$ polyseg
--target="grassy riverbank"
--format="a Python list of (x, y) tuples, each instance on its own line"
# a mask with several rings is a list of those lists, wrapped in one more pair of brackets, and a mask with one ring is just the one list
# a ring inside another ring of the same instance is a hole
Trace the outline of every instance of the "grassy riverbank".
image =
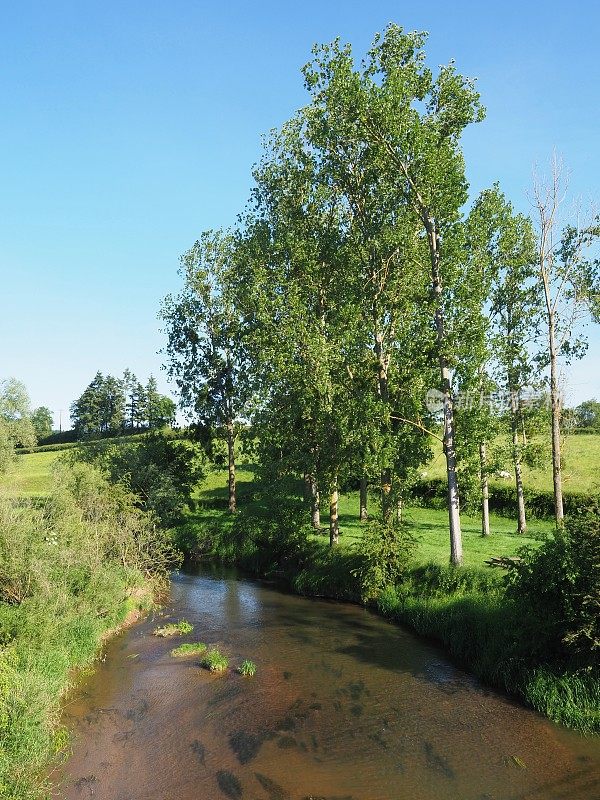
[(169, 549), (157, 534), (151, 521), (135, 508), (130, 497), (118, 488), (110, 486), (96, 471), (84, 464), (69, 471), (58, 472), (52, 483), (47, 475), (32, 486), (36, 495), (46, 494), (44, 501), (13, 497), (14, 483), (0, 498), (0, 796), (9, 800), (32, 800), (45, 795), (44, 768), (68, 743), (68, 733), (59, 727), (61, 699), (81, 670), (92, 664), (106, 635), (151, 605), (153, 589), (157, 586), (154, 575), (166, 569)]
[[(488, 558), (517, 555), (523, 546), (534, 550), (553, 533), (553, 523), (549, 520), (531, 519), (526, 537), (516, 535), (514, 521), (492, 514), (490, 537), (481, 537), (478, 519), (463, 517), (464, 567), (448, 567), (447, 513), (425, 508), (408, 508), (405, 513), (406, 528), (414, 540), (410, 562), (400, 583), (387, 586), (371, 604), (382, 614), (442, 643), (455, 659), (487, 683), (512, 694), (555, 721), (584, 732), (600, 732), (600, 683), (597, 669), (577, 667), (550, 651), (530, 610), (506, 592), (506, 571), (485, 565)], [(328, 546), (328, 532), (292, 531), (293, 512), (287, 520), (285, 507), (259, 499), (253, 469), (247, 464), (239, 473), (240, 512), (235, 524), (226, 512), (225, 473), (213, 473), (196, 494), (197, 508), (178, 532), (183, 547), (193, 553), (230, 560), (259, 575), (277, 576), (300, 594), (360, 601), (361, 542), (365, 528), (358, 520), (358, 496), (353, 492), (342, 496), (340, 503), (341, 543), (333, 552)]]

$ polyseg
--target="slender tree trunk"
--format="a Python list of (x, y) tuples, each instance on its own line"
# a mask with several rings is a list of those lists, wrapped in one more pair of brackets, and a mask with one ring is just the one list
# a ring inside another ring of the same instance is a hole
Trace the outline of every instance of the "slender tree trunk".
[(339, 499), (338, 490), (337, 476), (333, 479), (330, 498), (329, 528), (330, 526), (330, 546), (337, 544), (339, 540), (339, 518), (338, 503)]
[(511, 390), (511, 420), (512, 442), (512, 453), (515, 475), (515, 482), (517, 498), (518, 524), (518, 534), (523, 535), (527, 528), (522, 473), (521, 457), (519, 443), (519, 406), (518, 395), (516, 391)]
[(551, 420), (552, 440), (552, 464), (554, 495), (555, 517), (557, 526), (562, 526), (564, 517), (562, 486), (561, 457), (560, 421), (561, 411), (561, 401), (558, 380), (558, 371), (555, 335), (554, 318), (551, 316), (549, 327), (550, 375)]
[(454, 565), (462, 564), (462, 541), (460, 519), (459, 491), (456, 467), (455, 435), (453, 398), (451, 390), (450, 371), (445, 353), (446, 341), (440, 265), (441, 245), (439, 233), (434, 219), (427, 217), (425, 221), (430, 249), (431, 263), (432, 290), (435, 302), (435, 323), (443, 405), (444, 427), (443, 444), (446, 460), (447, 482), (447, 500), (449, 519), (450, 545), (450, 562)]
[[(387, 407), (389, 403), (388, 366), (388, 360), (384, 353), (383, 342), (383, 337), (381, 333), (377, 333), (375, 337), (375, 352), (377, 360), (378, 374), (378, 393), (381, 400)], [(388, 521), (391, 511), (391, 494), (392, 474), (390, 468), (384, 468), (381, 472), (381, 508), (382, 518), (384, 522)]]
[(367, 507), (368, 503), (368, 485), (366, 476), (363, 476), (360, 481), (360, 499), (359, 503), (360, 507), (359, 518), (361, 522), (366, 522), (368, 518), (368, 511)]
[(228, 511), (231, 513), (236, 513), (236, 487), (235, 464), (235, 455), (234, 446), (235, 442), (234, 425), (233, 421), (231, 418), (227, 420), (227, 430), (228, 462)]
[(489, 490), (487, 470), (487, 459), (486, 446), (485, 442), (480, 442), (479, 446), (480, 466), (480, 479), (482, 503), (481, 507), (482, 511), (482, 536), (490, 536), (489, 506)]
[(320, 529), (321, 525), (320, 516), (320, 495), (317, 482), (315, 477), (312, 474), (309, 479), (310, 481), (310, 492), (311, 514), (311, 524), (314, 529)]
[(404, 504), (403, 500), (400, 496), (397, 501), (396, 511), (397, 515), (397, 519), (398, 523), (402, 523), (403, 519), (403, 512)]

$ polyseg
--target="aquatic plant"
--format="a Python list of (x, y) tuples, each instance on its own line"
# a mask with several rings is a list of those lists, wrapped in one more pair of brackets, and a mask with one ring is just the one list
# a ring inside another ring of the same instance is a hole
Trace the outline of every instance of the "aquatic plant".
[(193, 626), (185, 620), (183, 620), (177, 623), (170, 623), (164, 626), (154, 628), (153, 635), (160, 637), (168, 637), (176, 635), (183, 635), (189, 633), (193, 630)]
[(221, 672), (226, 670), (229, 664), (228, 658), (221, 653), (218, 649), (214, 648), (208, 650), (200, 662), (202, 666), (212, 672)]
[(251, 660), (245, 659), (239, 666), (237, 669), (238, 673), (244, 676), (251, 677), (255, 675), (257, 667)]
[(183, 657), (203, 653), (207, 649), (207, 645), (201, 642), (194, 643), (186, 643), (171, 650), (171, 657)]

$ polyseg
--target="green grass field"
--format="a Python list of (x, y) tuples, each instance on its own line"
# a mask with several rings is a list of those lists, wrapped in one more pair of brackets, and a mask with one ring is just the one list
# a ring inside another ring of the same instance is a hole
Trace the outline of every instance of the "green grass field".
[[(568, 435), (564, 439), (563, 454), (563, 492), (590, 493), (600, 490), (600, 435), (595, 434)], [(524, 466), (523, 473), (525, 486), (534, 490), (541, 490), (552, 491), (552, 478), (550, 453), (543, 468), (534, 470)], [(424, 469), (428, 478), (443, 478), (445, 474), (445, 461), (441, 449)], [(512, 480), (495, 478), (490, 483), (501, 485), (510, 485)], [(508, 463), (505, 468), (512, 473), (511, 467)]]
[[(521, 546), (534, 543), (553, 528), (550, 520), (530, 519), (528, 537), (516, 537), (514, 520), (491, 514), (491, 535), (488, 540), (481, 537), (479, 519), (462, 514), (464, 562), (468, 566), (480, 566), (491, 556), (513, 556)], [(417, 507), (406, 509), (405, 518), (417, 538), (416, 559), (419, 563), (429, 562), (447, 563), (449, 546), (447, 515), (445, 511)], [(600, 435), (570, 436), (565, 441), (565, 489), (589, 491), (600, 486)], [(21, 455), (1, 483), (5, 492), (14, 496), (43, 496), (49, 492), (52, 463), (62, 454), (56, 451)], [(195, 493), (195, 499), (201, 503), (207, 501), (201, 517), (207, 522), (221, 517), (223, 512), (214, 507), (214, 500), (226, 501), (226, 471), (212, 471)], [(361, 525), (358, 519), (358, 493), (351, 493), (340, 497), (341, 542), (349, 546), (361, 537)], [(249, 464), (237, 469), (238, 493), (241, 499), (251, 490), (254, 474)], [(526, 477), (527, 484), (533, 488), (551, 489), (551, 476), (548, 468), (542, 471), (529, 471)], [(439, 454), (426, 469), (430, 477), (443, 477), (443, 459)], [(327, 513), (323, 513), (323, 536), (327, 535)]]
[(29, 497), (46, 495), (50, 492), (51, 478), (51, 467), (55, 460), (61, 455), (61, 451), (54, 451), (29, 454), (18, 456), (15, 462), (6, 475), (2, 477), (0, 484), (7, 494), (17, 496)]
[[(465, 567), (484, 566), (484, 561), (492, 556), (512, 556), (524, 545), (536, 545), (541, 537), (552, 530), (553, 524), (551, 520), (532, 519), (529, 524), (530, 537), (516, 536), (516, 523), (508, 518), (491, 514), (491, 535), (488, 539), (481, 536), (480, 519), (461, 515)], [(448, 517), (445, 511), (418, 507), (406, 508), (404, 517), (413, 532), (417, 542), (415, 557), (416, 563), (434, 562), (447, 565), (449, 554)], [(195, 495), (197, 501), (207, 503), (199, 515), (208, 525), (212, 519), (217, 523), (225, 515), (227, 475), (225, 471), (210, 473)], [(358, 518), (359, 502), (357, 491), (340, 495), (339, 510), (340, 514), (341, 542), (343, 546), (349, 546), (357, 542), (362, 535), (362, 527)], [(251, 490), (254, 474), (250, 466), (246, 465), (237, 471), (237, 483), (239, 502)], [(322, 538), (328, 538), (327, 517), (326, 512), (322, 512)], [(219, 507), (215, 508), (215, 499), (220, 501)]]

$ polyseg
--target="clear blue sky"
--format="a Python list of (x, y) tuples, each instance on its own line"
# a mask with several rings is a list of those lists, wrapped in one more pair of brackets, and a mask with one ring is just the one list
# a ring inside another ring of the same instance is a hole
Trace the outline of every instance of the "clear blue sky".
[[(0, 378), (15, 376), (26, 383), (34, 405), (66, 410), (98, 370), (119, 375), (127, 365), (144, 380), (152, 371), (167, 390), (157, 353), (163, 342), (156, 313), (162, 296), (179, 288), (178, 259), (204, 228), (231, 224), (249, 194), (251, 165), (259, 158), (261, 134), (282, 123), (306, 100), (299, 69), (308, 60), (312, 44), (340, 36), (362, 54), (375, 32), (393, 20), (407, 29), (429, 30), (428, 55), (433, 66), (455, 58), (460, 72), (477, 77), (488, 115), (486, 121), (467, 133), (464, 143), (473, 195), (497, 179), (516, 206), (525, 211), (533, 162), (545, 164), (556, 147), (571, 170), (571, 194), (587, 199), (600, 198), (599, 65), (600, 10), (593, 0), (534, 2), (325, 2), (200, 2), (183, 1), (33, 2), (0, 0), (1, 177), (0, 182)], [(572, 402), (600, 395), (600, 335), (593, 330), (588, 357), (570, 372)]]

